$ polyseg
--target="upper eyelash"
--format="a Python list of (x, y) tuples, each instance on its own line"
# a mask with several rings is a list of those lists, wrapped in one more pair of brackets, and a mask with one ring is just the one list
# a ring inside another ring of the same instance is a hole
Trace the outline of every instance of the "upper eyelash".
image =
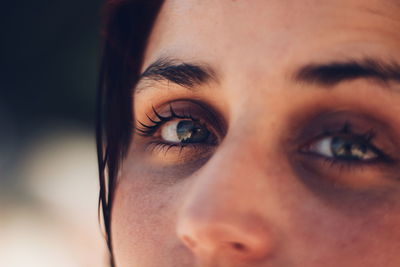
[(153, 119), (147, 114), (146, 115), (149, 120), (154, 125), (147, 125), (144, 123), (138, 120), (137, 122), (142, 126), (140, 127), (135, 127), (136, 130), (140, 135), (145, 136), (152, 136), (157, 131), (160, 126), (169, 121), (176, 118), (181, 119), (189, 119), (193, 121), (199, 121), (199, 119), (193, 117), (189, 110), (189, 115), (184, 112), (183, 116), (177, 114), (173, 108), (170, 104), (169, 108), (171, 115), (167, 117), (160, 115), (158, 111), (153, 107), (152, 108), (153, 114), (157, 117), (158, 121), (157, 121)]
[(320, 138), (326, 136), (330, 136), (336, 134), (349, 134), (354, 136), (362, 141), (366, 142), (370, 142), (375, 138), (376, 134), (376, 133), (374, 129), (371, 129), (366, 132), (362, 134), (358, 134), (352, 131), (353, 126), (352, 125), (350, 122), (345, 122), (342, 128), (338, 131), (325, 130), (323, 134), (316, 138)]
[[(346, 122), (342, 128), (338, 131), (325, 130), (322, 134), (312, 139), (305, 147), (308, 147), (310, 143), (315, 142), (315, 141), (325, 137), (332, 136), (339, 134), (348, 134), (354, 137), (354, 140), (361, 142), (367, 145), (373, 152), (377, 154), (377, 160), (372, 161), (368, 162), (363, 161), (363, 162), (339, 160), (334, 158), (329, 158), (317, 155), (321, 158), (333, 164), (344, 164), (351, 165), (358, 164), (358, 165), (375, 162), (379, 160), (379, 161), (392, 162), (391, 158), (375, 146), (372, 144), (372, 140), (376, 137), (376, 131), (373, 129), (371, 129), (366, 132), (362, 134), (358, 134), (352, 131), (352, 123)], [(306, 152), (301, 148), (301, 152), (309, 153)]]
[(314, 141), (325, 137), (332, 136), (340, 134), (347, 134), (353, 136), (355, 140), (360, 141), (367, 144), (372, 148), (378, 151), (379, 151), (372, 143), (371, 145), (372, 140), (376, 137), (376, 133), (374, 129), (371, 129), (366, 132), (362, 134), (358, 134), (352, 131), (352, 124), (348, 122), (346, 122), (342, 128), (338, 131), (326, 130), (324, 130), (322, 134), (319, 135), (314, 138), (309, 142), (307, 143), (311, 143), (314, 142)]
[[(334, 131), (330, 130), (324, 130), (323, 133), (312, 139), (308, 144), (313, 142), (318, 139), (339, 134), (347, 134), (352, 136), (355, 140), (363, 143), (367, 145), (369, 149), (373, 149), (371, 150), (378, 155), (379, 161), (383, 161), (390, 162), (391, 158), (371, 143), (371, 141), (375, 138), (376, 134), (375, 130), (371, 129), (366, 132), (362, 134), (357, 134), (352, 130), (353, 126), (350, 122), (345, 122), (342, 128), (339, 130)], [(138, 133), (143, 136), (153, 136), (156, 131), (165, 123), (173, 119), (189, 119), (195, 121), (199, 121), (199, 119), (192, 117), (190, 110), (189, 113), (183, 112), (183, 115), (178, 115), (170, 103), (169, 107), (170, 115), (168, 116), (162, 116), (153, 106), (152, 110), (157, 120), (153, 119), (147, 114), (146, 115), (152, 125), (148, 125), (142, 122), (137, 121), (142, 127), (135, 127)], [(333, 165), (340, 164), (350, 166), (366, 164), (368, 162), (347, 162), (343, 160), (340, 160), (333, 158), (320, 157), (323, 159)], [(168, 145), (161, 142), (157, 142), (156, 146), (161, 145)], [(308, 153), (302, 149), (299, 151)], [(304, 148), (308, 146), (308, 145), (302, 147)], [(170, 149), (168, 147), (167, 151)]]

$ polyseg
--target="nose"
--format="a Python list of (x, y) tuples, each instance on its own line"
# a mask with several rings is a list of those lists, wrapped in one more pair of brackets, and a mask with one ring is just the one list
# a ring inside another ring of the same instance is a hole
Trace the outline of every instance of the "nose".
[(261, 202), (265, 195), (262, 189), (263, 185), (257, 180), (264, 179), (257, 170), (253, 169), (249, 173), (250, 166), (244, 162), (236, 167), (228, 166), (221, 161), (229, 160), (223, 156), (214, 161), (210, 160), (192, 181), (185, 190), (185, 197), (178, 216), (177, 231), (178, 236), (200, 261), (220, 261), (220, 260), (245, 263), (260, 260), (272, 254), (274, 244), (273, 239), (272, 229), (268, 222)]
[(185, 216), (185, 219), (181, 221), (178, 234), (185, 245), (198, 257), (200, 261), (212, 261), (229, 260), (238, 263), (257, 261), (267, 257), (272, 245), (267, 229), (261, 227), (249, 218), (240, 218), (228, 220), (227, 218), (217, 217), (213, 218), (209, 217), (208, 218), (197, 216)]

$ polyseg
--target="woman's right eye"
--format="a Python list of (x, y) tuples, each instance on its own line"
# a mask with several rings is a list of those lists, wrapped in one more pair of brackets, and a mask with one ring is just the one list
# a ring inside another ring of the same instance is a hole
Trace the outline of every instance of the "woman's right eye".
[(177, 144), (203, 143), (206, 142), (210, 135), (210, 132), (205, 125), (201, 124), (200, 122), (188, 119), (175, 119), (170, 121), (169, 121), (160, 126), (160, 136), (162, 140), (168, 143)]
[(138, 135), (145, 137), (144, 142), (145, 148), (155, 156), (162, 155), (163, 157), (168, 156), (169, 160), (176, 156), (180, 159), (183, 154), (187, 158), (194, 159), (201, 156), (210, 155), (218, 144), (224, 132), (222, 129), (223, 125), (211, 109), (196, 102), (188, 100), (179, 100), (163, 106), (157, 109), (153, 108), (153, 114), (147, 115), (147, 122), (142, 122), (137, 119), (137, 125), (135, 130)]

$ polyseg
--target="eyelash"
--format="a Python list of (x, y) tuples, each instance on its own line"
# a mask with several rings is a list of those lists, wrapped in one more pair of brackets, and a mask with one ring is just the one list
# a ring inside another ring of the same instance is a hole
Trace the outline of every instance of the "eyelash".
[(137, 122), (141, 125), (140, 127), (136, 127), (136, 131), (142, 136), (146, 137), (150, 137), (154, 135), (157, 130), (165, 123), (174, 119), (189, 119), (196, 122), (200, 120), (198, 119), (193, 117), (190, 113), (190, 111), (188, 115), (184, 112), (183, 116), (177, 114), (174, 110), (172, 106), (171, 104), (170, 107), (170, 111), (171, 115), (167, 117), (161, 116), (153, 106), (152, 110), (155, 116), (158, 120), (158, 121), (151, 118), (150, 117), (150, 116), (146, 114), (147, 117), (152, 124), (153, 125), (147, 125), (140, 121)]
[[(139, 127), (135, 127), (136, 132), (140, 135), (144, 137), (154, 137), (155, 133), (159, 130), (161, 126), (170, 121), (176, 119), (180, 119), (185, 120), (183, 119), (191, 120), (199, 123), (200, 119), (195, 117), (191, 114), (190, 109), (188, 112), (182, 111), (183, 115), (178, 115), (174, 109), (171, 104), (169, 107), (170, 115), (168, 116), (163, 116), (152, 106), (152, 110), (157, 120), (152, 119), (149, 115), (146, 114), (147, 117), (152, 124), (150, 125), (144, 123), (140, 121), (136, 121), (141, 125)], [(181, 144), (174, 143), (170, 143), (157, 139), (150, 142), (149, 141), (149, 145), (152, 151), (156, 149), (163, 150), (165, 155), (170, 149), (175, 147), (180, 149), (179, 152), (180, 154), (184, 148), (188, 147), (195, 148), (195, 149), (200, 148), (203, 144), (195, 143), (179, 143)]]
[[(362, 168), (370, 165), (374, 165), (382, 162), (389, 163), (391, 162), (391, 158), (371, 143), (376, 136), (374, 128), (362, 134), (358, 134), (352, 131), (352, 124), (349, 122), (345, 122), (342, 128), (338, 131), (327, 130), (313, 139), (301, 148), (307, 147), (310, 144), (323, 138), (339, 136), (339, 135), (351, 137), (353, 141), (366, 145), (368, 149), (373, 151), (377, 156), (377, 158), (369, 161), (363, 160), (350, 160), (338, 159), (334, 157), (328, 157), (312, 152), (307, 152), (301, 149), (300, 150), (301, 153), (318, 159), (329, 165), (331, 167), (338, 167), (340, 170), (345, 169)], [(145, 137), (154, 137), (154, 134), (159, 130), (161, 126), (170, 121), (176, 119), (188, 119), (197, 122), (200, 120), (191, 115), (191, 112), (183, 112), (183, 115), (178, 115), (175, 111), (171, 104), (169, 107), (170, 115), (168, 116), (162, 116), (153, 106), (152, 110), (156, 119), (152, 119), (149, 115), (145, 114), (152, 124), (149, 125), (142, 122), (138, 121), (139, 127), (135, 127), (138, 134)], [(179, 152), (180, 154), (185, 147), (199, 148), (204, 144), (194, 143), (178, 144), (174, 143), (170, 143), (163, 141), (158, 138), (151, 141), (149, 144), (153, 150), (157, 149), (164, 150), (165, 155), (170, 149), (175, 147), (180, 149)]]
[[(391, 158), (375, 146), (372, 143), (372, 142), (376, 135), (375, 129), (371, 129), (366, 132), (362, 134), (358, 134), (353, 132), (351, 123), (346, 122), (340, 131), (324, 131), (324, 133), (314, 138), (304, 146), (300, 150), (300, 152), (307, 155), (316, 157), (331, 167), (338, 167), (339, 169), (343, 169), (362, 168), (369, 165), (372, 165), (384, 162), (387, 163), (391, 162)], [(354, 160), (346, 160), (323, 156), (316, 153), (303, 151), (303, 149), (308, 146), (312, 143), (323, 138), (338, 136), (340, 135), (347, 135), (351, 137), (354, 142), (365, 144), (369, 150), (372, 150), (377, 156), (377, 158), (369, 161), (361, 160), (360, 161)]]

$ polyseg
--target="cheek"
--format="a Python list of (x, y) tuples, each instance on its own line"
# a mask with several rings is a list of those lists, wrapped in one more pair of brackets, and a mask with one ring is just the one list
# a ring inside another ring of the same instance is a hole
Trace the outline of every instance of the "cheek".
[(175, 235), (176, 215), (177, 208), (176, 205), (178, 196), (177, 187), (171, 186), (166, 183), (155, 182), (159, 177), (142, 176), (140, 173), (129, 172), (122, 175), (116, 189), (115, 194), (112, 212), (112, 238), (113, 250), (117, 266), (136, 266), (140, 267), (145, 266), (184, 266), (185, 262), (188, 262), (188, 252)]
[[(256, 198), (255, 203), (264, 208), (257, 210), (268, 219), (268, 224), (279, 234), (276, 255), (281, 260), (292, 259), (300, 266), (322, 266), (326, 267), (349, 266), (375, 267), (390, 262), (387, 266), (400, 266), (400, 259), (397, 254), (400, 249), (400, 190), (394, 189), (386, 194), (369, 194), (339, 193), (331, 188), (323, 189), (320, 184), (314, 185), (301, 182), (297, 176), (290, 172), (290, 166), (285, 166), (278, 169), (267, 177), (261, 176), (259, 186), (264, 185), (261, 194), (248, 194)], [(181, 242), (176, 234), (177, 216), (193, 182), (194, 178), (189, 175), (191, 171), (182, 171), (177, 175), (176, 170), (150, 168), (141, 162), (138, 157), (123, 164), (131, 167), (123, 169), (115, 194), (112, 215), (112, 233), (113, 249), (117, 265), (126, 267), (193, 266), (194, 259), (191, 253)], [(242, 195), (246, 188), (252, 193), (257, 184), (238, 184), (242, 204), (252, 198)], [(237, 169), (224, 168), (224, 173), (239, 174)], [(253, 166), (254, 173), (256, 168), (249, 163), (243, 164), (246, 168)], [(232, 176), (229, 176), (229, 183), (233, 185)], [(249, 173), (249, 169), (243, 169), (243, 173)], [(213, 187), (208, 187), (206, 192), (210, 192)], [(215, 165), (221, 170), (220, 163)], [(229, 162), (228, 156), (223, 159)], [(209, 164), (203, 168), (211, 168)], [(238, 183), (243, 180), (239, 176)], [(208, 177), (200, 176), (204, 180)]]
[[(344, 212), (336, 207), (326, 205), (321, 202), (317, 205), (312, 205), (308, 208), (302, 207), (292, 212), (289, 220), (293, 222), (288, 228), (287, 232), (291, 234), (287, 241), (288, 246), (286, 251), (290, 253), (297, 253), (292, 257), (297, 259), (301, 266), (323, 266), (327, 267), (346, 266), (362, 266), (366, 267), (385, 266), (400, 266), (400, 260), (398, 252), (400, 248), (400, 204), (398, 200), (390, 203), (383, 203), (370, 209), (363, 209), (358, 212)], [(307, 205), (306, 201), (303, 205)]]

